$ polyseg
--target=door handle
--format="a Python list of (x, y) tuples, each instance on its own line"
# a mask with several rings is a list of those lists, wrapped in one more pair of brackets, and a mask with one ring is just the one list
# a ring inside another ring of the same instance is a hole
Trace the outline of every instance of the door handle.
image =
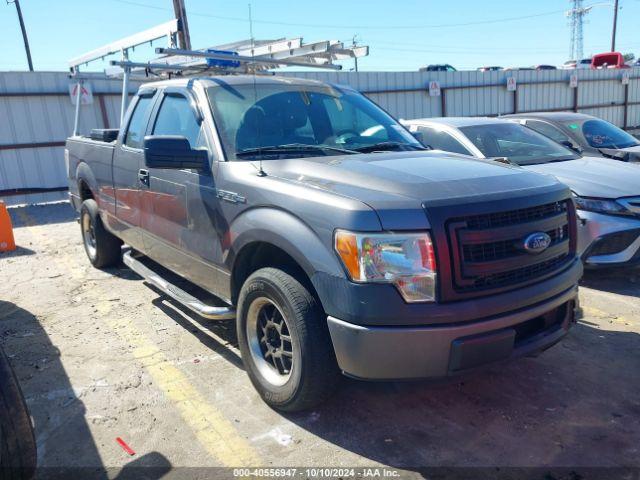
[(149, 180), (150, 176), (149, 175), (149, 171), (145, 169), (140, 169), (138, 172), (138, 179), (141, 184), (148, 186), (149, 184)]

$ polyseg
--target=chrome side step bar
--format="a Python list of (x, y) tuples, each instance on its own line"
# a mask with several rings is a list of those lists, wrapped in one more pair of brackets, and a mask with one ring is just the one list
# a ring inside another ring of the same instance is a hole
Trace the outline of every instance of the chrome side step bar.
[(150, 284), (157, 288), (165, 294), (178, 302), (197, 314), (207, 319), (220, 320), (235, 319), (236, 313), (234, 309), (230, 307), (211, 306), (206, 304), (163, 278), (134, 257), (130, 251), (126, 251), (123, 256), (123, 262), (136, 273), (144, 278)]

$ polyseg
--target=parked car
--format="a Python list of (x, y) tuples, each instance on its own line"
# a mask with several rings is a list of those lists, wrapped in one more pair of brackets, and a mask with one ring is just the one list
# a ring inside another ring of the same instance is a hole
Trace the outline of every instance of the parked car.
[(556, 70), (557, 68), (557, 67), (553, 65), (549, 65), (541, 64), (539, 65), (537, 65), (533, 68), (536, 70)]
[(564, 63), (561, 68), (564, 69), (590, 69), (591, 65), (591, 58), (585, 58), (587, 59), (582, 59), (578, 61), (576, 60), (570, 60)]
[(623, 56), (620, 52), (607, 52), (592, 56), (591, 64), (590, 69), (620, 69), (631, 68), (626, 63)]
[(503, 67), (497, 66), (485, 66), (477, 68), (477, 71), (487, 72), (488, 71), (499, 71), (503, 70)]
[(454, 67), (448, 64), (434, 64), (424, 67), (422, 67), (418, 70), (422, 72), (428, 71), (426, 72), (452, 72), (457, 71)]
[(506, 115), (501, 118), (512, 119), (560, 143), (586, 155), (593, 156), (600, 156), (630, 162), (640, 162), (640, 140), (616, 126), (604, 120), (585, 114), (570, 112), (534, 112), (532, 113)]
[(448, 118), (405, 120), (410, 129), (420, 134), (424, 144), (432, 147), (469, 155), (482, 159), (495, 159), (517, 165), (527, 170), (553, 175), (572, 189), (580, 221), (578, 228), (578, 250), (586, 266), (631, 266), (640, 262), (640, 170), (638, 166), (603, 158), (584, 156), (551, 140), (547, 137), (516, 123), (494, 118)]
[[(325, 399), (337, 384), (340, 371), (354, 378), (381, 380), (448, 376), (490, 362), (545, 349), (563, 337), (573, 321), (582, 266), (576, 252), (576, 216), (569, 189), (553, 177), (448, 153), (427, 151), (403, 126), (354, 89), (320, 82), (273, 76), (226, 76), (177, 79), (142, 85), (113, 140), (77, 136), (67, 139), (66, 150), (71, 203), (80, 214), (81, 233), (87, 256), (96, 268), (119, 263), (123, 241), (132, 248), (123, 255), (124, 262), (171, 298), (209, 319), (236, 319), (238, 341), (246, 371), (261, 397), (274, 408), (290, 411), (309, 408)], [(218, 297), (223, 306), (206, 304), (159, 273), (149, 258)]]

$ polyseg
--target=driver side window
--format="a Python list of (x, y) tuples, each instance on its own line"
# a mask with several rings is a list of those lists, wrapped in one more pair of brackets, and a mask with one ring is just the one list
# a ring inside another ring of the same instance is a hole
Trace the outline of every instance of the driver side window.
[(164, 96), (153, 127), (153, 135), (177, 135), (186, 137), (192, 148), (197, 148), (205, 146), (202, 126), (199, 122), (187, 98), (181, 95), (168, 94)]

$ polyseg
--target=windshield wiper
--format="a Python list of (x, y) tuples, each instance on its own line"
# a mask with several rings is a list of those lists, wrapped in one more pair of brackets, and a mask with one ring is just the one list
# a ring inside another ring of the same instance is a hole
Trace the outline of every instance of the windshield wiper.
[(407, 147), (411, 148), (415, 150), (428, 150), (428, 148), (418, 145), (406, 143), (391, 141), (387, 141), (369, 145), (364, 146), (362, 147), (354, 148), (357, 152), (364, 153), (369, 153), (377, 151), (381, 151), (394, 150), (401, 146), (401, 150), (403, 150)]
[(334, 152), (344, 154), (354, 154), (359, 153), (358, 151), (325, 145), (314, 145), (293, 143), (291, 144), (277, 145), (249, 148), (236, 152), (236, 157), (248, 156), (252, 155), (261, 154), (295, 153), (312, 153), (323, 152), (326, 156), (328, 152)]

